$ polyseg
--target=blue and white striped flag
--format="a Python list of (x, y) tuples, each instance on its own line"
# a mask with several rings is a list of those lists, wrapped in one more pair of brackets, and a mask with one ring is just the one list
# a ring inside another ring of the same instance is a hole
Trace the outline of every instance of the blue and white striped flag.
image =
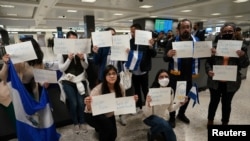
[(196, 84), (197, 83), (194, 83), (189, 93), (188, 92), (188, 97), (189, 97), (194, 101), (193, 104), (193, 108), (197, 102), (199, 105), (199, 97), (198, 88)]
[(130, 50), (128, 55), (128, 59), (126, 63), (125, 62), (125, 67), (129, 69), (130, 70), (137, 70), (140, 64), (142, 57), (143, 53), (142, 55), (142, 52), (134, 50)]
[[(25, 88), (18, 76), (14, 67), (14, 66), (11, 61), (9, 61), (8, 80), (11, 83), (8, 83), (11, 89), (12, 101), (13, 102), (16, 119), (17, 134), (18, 140), (19, 141), (58, 141), (61, 135), (57, 133), (55, 128), (53, 119), (48, 98), (48, 94), (46, 89), (44, 87), (39, 101), (39, 102), (35, 101), (35, 99), (31, 97), (29, 93)], [(38, 117), (40, 118), (35, 118)]]

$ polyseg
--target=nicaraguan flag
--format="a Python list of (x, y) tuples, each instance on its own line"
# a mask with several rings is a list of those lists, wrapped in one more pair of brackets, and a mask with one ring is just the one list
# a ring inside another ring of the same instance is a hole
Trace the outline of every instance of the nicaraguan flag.
[(9, 61), (8, 80), (10, 82), (9, 84), (12, 89), (11, 88), (12, 102), (13, 102), (16, 119), (16, 125), (18, 141), (58, 141), (61, 135), (57, 133), (55, 128), (53, 119), (52, 115), (48, 101), (48, 96), (47, 91), (44, 87), (39, 102), (35, 101), (35, 99), (31, 97), (31, 96), (25, 88), (19, 78), (11, 61)]
[(142, 52), (134, 50), (130, 50), (128, 55), (128, 59), (126, 63), (125, 62), (125, 67), (129, 69), (130, 70), (137, 70), (140, 64), (142, 57), (143, 53), (142, 55)]
[(193, 103), (193, 108), (197, 102), (199, 105), (199, 99), (198, 88), (195, 82), (191, 89), (188, 95), (189, 98), (190, 96), (191, 100), (192, 98), (194, 102)]

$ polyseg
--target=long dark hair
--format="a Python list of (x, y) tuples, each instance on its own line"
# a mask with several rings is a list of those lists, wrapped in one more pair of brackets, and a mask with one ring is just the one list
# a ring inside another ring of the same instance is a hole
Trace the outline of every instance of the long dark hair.
[(24, 42), (29, 41), (31, 41), (32, 44), (36, 54), (37, 57), (38, 58), (33, 60), (27, 61), (30, 66), (33, 66), (37, 64), (41, 64), (43, 63), (43, 59), (44, 55), (41, 49), (39, 44), (38, 44), (36, 40), (31, 37), (23, 37), (25, 38), (20, 38), (20, 41)]
[(122, 93), (120, 85), (120, 77), (119, 77), (117, 69), (112, 65), (109, 65), (107, 66), (106, 67), (103, 74), (102, 90), (103, 95), (104, 94), (109, 93), (111, 93), (108, 87), (108, 83), (106, 79), (106, 75), (110, 72), (108, 71), (114, 70), (117, 74), (117, 79), (114, 85), (115, 93), (116, 97), (122, 97)]
[(168, 75), (168, 71), (165, 69), (160, 69), (156, 74), (155, 78), (151, 86), (151, 88), (159, 88), (160, 86), (160, 84), (158, 82), (158, 78), (161, 73), (166, 72)]

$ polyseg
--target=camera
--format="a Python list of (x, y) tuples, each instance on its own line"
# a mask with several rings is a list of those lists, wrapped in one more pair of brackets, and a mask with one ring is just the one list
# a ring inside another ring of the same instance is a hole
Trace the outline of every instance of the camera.
[(143, 0), (139, 0), (139, 2), (143, 2)]

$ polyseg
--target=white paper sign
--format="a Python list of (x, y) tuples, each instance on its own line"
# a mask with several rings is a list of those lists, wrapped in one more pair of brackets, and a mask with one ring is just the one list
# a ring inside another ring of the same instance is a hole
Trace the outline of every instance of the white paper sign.
[(93, 95), (91, 104), (92, 110), (92, 114), (93, 116), (102, 114), (110, 112), (116, 111), (116, 101), (115, 94), (113, 93), (109, 93), (111, 94), (104, 94), (96, 96), (94, 96)]
[(41, 69), (33, 69), (33, 71), (35, 82), (39, 82), (44, 83), (44, 82), (53, 83), (57, 83), (57, 76), (56, 71), (45, 70)]
[(183, 41), (179, 42), (172, 42), (173, 48), (173, 50), (176, 50), (176, 55), (173, 57), (178, 58), (186, 58), (193, 57), (193, 42), (191, 41)]
[(210, 57), (211, 55), (212, 41), (201, 41), (197, 42), (194, 42), (194, 47), (193, 58), (197, 58)]
[(74, 54), (79, 53), (86, 53), (86, 54), (91, 52), (91, 39), (67, 39), (59, 38), (55, 38), (54, 41), (54, 53), (57, 54), (61, 54), (76, 53)]
[(222, 56), (235, 57), (239, 57), (236, 52), (237, 50), (241, 50), (242, 45), (242, 41), (238, 40), (218, 40), (218, 42), (216, 50), (216, 56)]
[(127, 61), (128, 57), (128, 53), (126, 51), (127, 48), (130, 48), (130, 39), (129, 35), (117, 35), (113, 36), (113, 46), (111, 48), (111, 60), (126, 61)]
[(112, 35), (111, 31), (102, 31), (100, 32), (92, 32), (92, 39), (93, 45), (99, 47), (99, 48), (102, 47), (108, 47), (112, 46)]
[(213, 71), (214, 73), (213, 80), (217, 80), (230, 81), (236, 81), (237, 73), (237, 66), (235, 65), (213, 65)]
[(85, 53), (86, 54), (91, 53), (91, 39), (73, 39), (75, 40), (74, 43), (74, 52), (77, 53)]
[(68, 54), (68, 53), (72, 52), (73, 44), (72, 39), (55, 38), (54, 38), (54, 45), (53, 50), (55, 54)]
[(174, 102), (184, 102), (186, 95), (186, 86), (187, 82), (185, 81), (177, 81), (176, 88), (175, 97)]
[(37, 57), (35, 51), (31, 42), (32, 41), (25, 41), (27, 42), (23, 42), (19, 43), (6, 46), (5, 47), (6, 53), (10, 55), (11, 59), (11, 60), (13, 63), (14, 64), (27, 61), (37, 59)]
[(150, 88), (149, 90), (149, 94), (151, 97), (152, 101), (150, 102), (150, 106), (159, 105), (166, 104), (170, 104), (171, 102), (171, 88), (167, 87), (168, 88)]
[(124, 97), (116, 98), (116, 104), (117, 110), (115, 111), (115, 115), (120, 115), (125, 114), (136, 113), (136, 108), (134, 96), (130, 96), (128, 97)]
[(152, 32), (148, 31), (140, 30), (135, 30), (135, 44), (138, 45), (150, 45), (149, 42), (150, 39), (152, 39)]

